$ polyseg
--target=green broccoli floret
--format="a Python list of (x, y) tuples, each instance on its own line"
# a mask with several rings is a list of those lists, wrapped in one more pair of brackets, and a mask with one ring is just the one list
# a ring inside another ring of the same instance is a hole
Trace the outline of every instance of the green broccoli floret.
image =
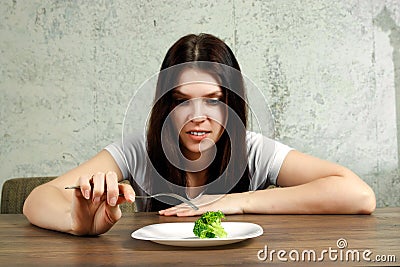
[(221, 221), (222, 218), (225, 218), (224, 214), (220, 211), (215, 212), (211, 211), (208, 211), (203, 214), (199, 219), (195, 221), (195, 224), (193, 229), (193, 233), (200, 238), (204, 239), (205, 238), (213, 238), (217, 237), (222, 238), (227, 237), (227, 234), (222, 226)]

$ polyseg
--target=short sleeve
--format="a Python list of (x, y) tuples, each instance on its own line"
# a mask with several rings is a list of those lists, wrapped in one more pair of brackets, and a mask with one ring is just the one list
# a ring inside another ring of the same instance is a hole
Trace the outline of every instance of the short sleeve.
[(138, 182), (142, 182), (139, 180), (144, 178), (146, 162), (146, 152), (145, 139), (143, 135), (132, 135), (121, 141), (115, 142), (105, 147), (105, 149), (109, 152), (116, 162), (119, 167), (124, 179), (129, 179), (131, 177)]
[(262, 134), (251, 132), (247, 132), (246, 138), (248, 153), (248, 163), (251, 180), (249, 190), (265, 189), (270, 185), (276, 185), (278, 175), (283, 162), (287, 155), (294, 148), (292, 148), (277, 141), (264, 136)]

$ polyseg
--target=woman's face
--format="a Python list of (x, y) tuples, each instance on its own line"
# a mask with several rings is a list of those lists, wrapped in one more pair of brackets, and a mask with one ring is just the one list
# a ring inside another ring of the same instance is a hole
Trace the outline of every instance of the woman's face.
[(204, 71), (193, 69), (187, 69), (181, 75), (179, 82), (179, 86), (173, 92), (173, 98), (175, 103), (175, 107), (172, 112), (172, 117), (175, 126), (179, 133), (179, 138), (184, 156), (191, 160), (199, 159), (201, 152), (206, 151), (217, 142), (223, 133), (226, 122), (226, 105), (222, 102), (223, 94), (221, 89), (214, 77)]

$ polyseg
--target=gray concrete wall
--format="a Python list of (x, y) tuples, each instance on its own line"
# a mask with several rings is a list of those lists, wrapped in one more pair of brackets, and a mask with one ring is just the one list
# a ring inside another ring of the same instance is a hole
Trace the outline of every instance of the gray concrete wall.
[[(301, 151), (345, 165), (355, 171), (375, 190), (379, 206), (400, 206), (399, 154), (400, 118), (400, 0), (284, 1), (241, 1), (237, 0), (155, 1), (75, 1), (37, 0), (33, 1), (5, 0), (0, 3), (0, 184), (10, 177), (23, 177), (61, 174), (88, 159), (109, 143), (121, 137), (124, 113), (132, 94), (144, 81), (157, 72), (165, 52), (172, 43), (185, 34), (207, 32), (218, 36), (226, 41), (236, 53), (243, 71), (263, 92), (268, 100), (275, 118), (276, 138)], [(146, 115), (138, 111), (138, 116)]]

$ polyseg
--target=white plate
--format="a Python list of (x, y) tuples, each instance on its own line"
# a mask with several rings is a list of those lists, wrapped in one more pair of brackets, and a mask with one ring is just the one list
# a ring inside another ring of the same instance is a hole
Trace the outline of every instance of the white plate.
[(201, 239), (195, 236), (193, 232), (194, 222), (182, 222), (180, 223), (168, 223), (154, 224), (143, 227), (133, 232), (131, 236), (136, 239), (153, 241), (160, 244), (176, 246), (195, 247), (216, 246), (234, 243), (259, 236), (263, 234), (263, 230), (261, 226), (253, 223), (241, 222), (222, 222), (222, 226), (223, 226), (228, 235), (226, 238), (217, 238)]

